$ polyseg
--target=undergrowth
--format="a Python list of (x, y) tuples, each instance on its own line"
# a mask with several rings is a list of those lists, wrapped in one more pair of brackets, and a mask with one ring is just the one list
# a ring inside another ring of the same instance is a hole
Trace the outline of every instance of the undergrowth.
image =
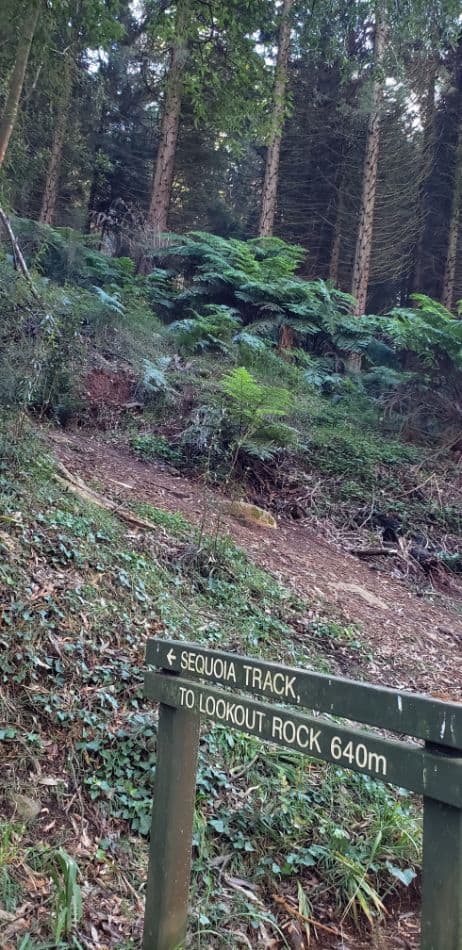
[[(133, 454), (144, 462), (158, 462), (234, 489), (282, 515), (328, 519), (340, 528), (374, 535), (388, 520), (396, 533), (440, 546), (454, 559), (462, 530), (457, 455), (448, 460), (456, 417), (461, 328), (439, 305), (420, 297), (414, 309), (358, 321), (349, 315), (349, 299), (321, 281), (303, 281), (295, 275), (301, 252), (277, 240), (241, 242), (197, 234), (174, 240), (165, 253), (166, 265), (141, 278), (128, 259), (110, 260), (74, 234), (20, 221), (16, 223), (41, 301), (35, 303), (4, 253), (0, 258), (1, 285), (0, 428), (0, 740), (4, 754), (0, 791), (3, 804), (0, 832), (0, 905), (14, 950), (92, 947), (99, 932), (121, 950), (139, 946), (153, 773), (156, 759), (157, 713), (141, 698), (145, 643), (149, 635), (185, 639), (328, 672), (362, 676), (365, 663), (360, 634), (281, 587), (229, 541), (193, 528), (182, 518), (134, 501), (132, 508), (156, 526), (154, 532), (129, 529), (118, 518), (63, 489), (27, 415), (61, 424), (100, 423), (106, 390), (94, 407), (88, 375), (116, 382), (106, 438), (128, 441)], [(289, 896), (303, 917), (365, 925), (397, 891), (410, 887), (420, 867), (420, 813), (409, 795), (366, 778), (282, 752), (218, 726), (203, 732), (200, 751), (189, 945), (195, 948), (287, 944), (281, 907)], [(355, 379), (344, 373), (344, 348), (361, 353), (364, 371)], [(451, 398), (446, 445), (438, 446), (438, 421)], [(103, 925), (110, 916), (114, 930), (108, 937)], [(404, 353), (413, 367), (404, 373)]]
[[(414, 308), (398, 309), (386, 317), (351, 318), (349, 298), (321, 281), (305, 281), (296, 275), (302, 251), (277, 239), (242, 242), (199, 233), (173, 238), (150, 275), (140, 276), (128, 258), (112, 259), (95, 250), (91, 237), (15, 218), (16, 226), (41, 299), (37, 303), (12, 265), (5, 247), (0, 247), (0, 406), (27, 411), (65, 426), (78, 422), (129, 432), (132, 449), (142, 460), (160, 459), (175, 468), (199, 471), (213, 481), (237, 481), (253, 503), (272, 506), (278, 514), (330, 518), (340, 527), (368, 524), (375, 531), (374, 518), (394, 518), (402, 536), (417, 535), (452, 559), (458, 556), (458, 538), (461, 528), (458, 464), (460, 326), (442, 306), (422, 296), (415, 296)], [(353, 377), (344, 372), (344, 347), (362, 354), (362, 372)], [(288, 331), (290, 346), (277, 349), (281, 328)]]
[[(26, 428), (21, 442), (5, 423), (0, 461), (0, 588), (3, 610), (0, 631), (0, 706), (3, 764), (0, 793), (3, 800), (0, 840), (0, 903), (11, 926), (11, 945), (18, 948), (87, 947), (95, 944), (91, 931), (112, 913), (114, 946), (129, 948), (139, 941), (142, 907), (137, 897), (144, 890), (146, 871), (145, 835), (148, 829), (156, 746), (156, 713), (141, 697), (145, 642), (149, 635), (176, 637), (326, 671), (341, 672), (346, 661), (361, 676), (363, 654), (349, 632), (279, 585), (228, 541), (202, 536), (184, 520), (144, 505), (137, 508), (159, 526), (157, 531), (134, 532), (114, 516), (66, 491), (54, 478), (54, 470), (32, 432)], [(194, 844), (193, 899), (189, 941), (192, 948), (252, 945), (269, 934), (282, 939), (280, 907), (274, 895), (294, 895), (304, 915), (350, 917), (360, 925), (379, 912), (388, 895), (410, 883), (419, 865), (420, 820), (410, 797), (364, 778), (261, 745), (258, 741), (217, 727), (205, 730), (201, 742)], [(23, 912), (20, 932), (14, 923), (29, 891), (31, 873), (36, 883), (33, 897)]]

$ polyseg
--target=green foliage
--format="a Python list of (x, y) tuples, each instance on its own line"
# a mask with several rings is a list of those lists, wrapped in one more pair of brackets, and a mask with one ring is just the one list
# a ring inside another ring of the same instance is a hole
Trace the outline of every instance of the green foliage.
[(29, 266), (49, 279), (61, 284), (68, 282), (89, 288), (95, 285), (102, 287), (123, 287), (133, 279), (135, 270), (133, 261), (128, 258), (113, 258), (103, 254), (93, 248), (94, 239), (83, 235), (70, 228), (54, 228), (36, 221), (15, 217), (11, 221)]
[(53, 937), (58, 945), (62, 938), (70, 936), (82, 918), (83, 912), (81, 891), (78, 882), (78, 867), (75, 861), (62, 847), (47, 854), (46, 866), (54, 883), (55, 889), (53, 899), (54, 903), (53, 920)]
[(173, 311), (177, 308), (177, 302), (178, 290), (173, 280), (174, 274), (167, 270), (159, 268), (155, 268), (142, 280), (139, 281), (150, 307), (156, 312), (160, 312), (165, 317), (169, 317)]
[(110, 733), (105, 729), (92, 729), (87, 739), (86, 735), (76, 748), (91, 762), (93, 767), (85, 779), (91, 799), (102, 803), (110, 810), (111, 814), (128, 822), (133, 831), (146, 836), (149, 831), (152, 804), (153, 774), (155, 763), (156, 731), (153, 726), (151, 714), (135, 714), (127, 725)]
[(292, 396), (286, 388), (262, 385), (245, 367), (237, 367), (225, 374), (220, 384), (223, 406), (205, 405), (196, 410), (191, 423), (183, 434), (183, 444), (193, 458), (202, 457), (207, 463), (211, 472), (230, 476), (237, 464), (244, 465), (256, 460), (270, 460), (296, 443), (297, 431), (283, 421), (292, 408)]
[[(14, 269), (8, 257), (0, 258), (0, 405), (29, 408), (40, 415), (51, 415), (64, 423), (84, 409), (81, 378), (88, 350), (108, 339), (113, 343), (117, 331), (131, 322), (133, 332), (135, 322), (144, 319), (137, 308), (140, 303), (137, 297), (133, 307), (133, 294), (122, 288), (109, 291), (92, 284), (88, 288), (69, 285), (61, 287), (48, 280), (39, 283), (40, 299), (32, 298), (27, 284)], [(170, 387), (163, 375), (166, 367), (159, 358), (157, 367), (145, 361), (140, 387), (146, 394), (161, 390), (169, 391)]]
[(93, 286), (93, 290), (96, 296), (104, 307), (117, 314), (120, 316), (124, 316), (125, 312), (123, 304), (121, 303), (120, 296), (117, 292), (111, 294), (97, 286)]
[(6, 821), (0, 823), (0, 899), (2, 906), (8, 913), (14, 908), (19, 897), (19, 889), (17, 883), (12, 875), (11, 870), (13, 864), (19, 858), (25, 826), (20, 823)]
[[(207, 901), (207, 911), (212, 927), (218, 919), (212, 897), (219, 898), (218, 885), (210, 871), (215, 855), (225, 855), (234, 874), (249, 879), (242, 869), (252, 867), (251, 880), (273, 886), (274, 875), (283, 882), (296, 874), (303, 889), (305, 875), (310, 874), (309, 899), (315, 904), (318, 893), (329, 893), (337, 908), (343, 907), (359, 924), (363, 918), (371, 920), (383, 911), (382, 896), (413, 880), (420, 850), (420, 830), (408, 794), (397, 797), (385, 787), (365, 777), (325, 767), (316, 775), (298, 755), (290, 752), (276, 753), (254, 740), (250, 741), (216, 726), (212, 733), (206, 736), (198, 771), (199, 810), (195, 839), (197, 854), (195, 864), (198, 875), (206, 875), (212, 889)], [(244, 803), (229, 785), (234, 771), (243, 774)], [(277, 806), (269, 791), (274, 782), (280, 787)], [(223, 796), (234, 801), (234, 807), (223, 807)], [(208, 765), (213, 757), (214, 769)], [(367, 829), (363, 824), (367, 813)]]
[(195, 409), (187, 426), (182, 433), (181, 442), (186, 459), (195, 466), (199, 466), (206, 469), (212, 477), (216, 478), (225, 475), (226, 463), (229, 456), (229, 447), (232, 435), (227, 424), (225, 409), (220, 406), (205, 404)]
[[(360, 320), (350, 315), (351, 299), (321, 281), (306, 281), (294, 275), (302, 257), (300, 249), (275, 238), (240, 241), (195, 232), (176, 238), (158, 254), (168, 260), (170, 270), (158, 269), (145, 278), (135, 275), (132, 263), (127, 258), (111, 259), (90, 248), (75, 231), (54, 229), (19, 219), (30, 264), (47, 276), (41, 290), (43, 309), (31, 302), (26, 285), (15, 273), (7, 256), (0, 263), (4, 279), (0, 297), (0, 310), (4, 312), (1, 390), (3, 404), (26, 403), (42, 413), (52, 411), (64, 420), (80, 409), (76, 383), (84, 345), (117, 327), (144, 326), (147, 337), (155, 322), (150, 308), (154, 305), (167, 320), (173, 311), (183, 317), (170, 324), (166, 337), (184, 353), (217, 352), (262, 373), (265, 363), (280, 375), (282, 363), (271, 350), (283, 325), (293, 333), (294, 347), (292, 355), (297, 367), (305, 368), (304, 376), (286, 371), (287, 385), (298, 388), (303, 382), (335, 400), (362, 388), (392, 411), (411, 416), (415, 427), (433, 436), (439, 427), (456, 425), (462, 378), (460, 321), (429, 297), (415, 295), (416, 309), (397, 308), (385, 317), (364, 317)], [(175, 398), (168, 374), (169, 356), (151, 360), (145, 358), (140, 373), (140, 391), (146, 399)], [(343, 371), (345, 352), (361, 354), (364, 372), (354, 380), (348, 380)], [(61, 291), (49, 278), (79, 282), (81, 290), (68, 284)], [(286, 442), (281, 430), (279, 442)]]
[(187, 273), (196, 275), (199, 286), (221, 279), (225, 282), (238, 285), (240, 278), (255, 278), (262, 282), (267, 280), (292, 276), (304, 256), (303, 249), (289, 244), (277, 238), (257, 238), (245, 242), (234, 238), (226, 239), (216, 235), (194, 230), (187, 235), (170, 235), (169, 245), (160, 253), (180, 270), (186, 269)]
[(233, 370), (224, 376), (220, 386), (226, 398), (227, 416), (233, 435), (231, 442), (233, 466), (240, 457), (254, 457), (261, 460), (270, 459), (281, 450), (295, 444), (297, 437), (297, 431), (282, 421), (288, 414), (293, 404), (290, 392), (283, 387), (266, 386), (258, 383), (244, 366)]
[(254, 420), (256, 425), (261, 425), (269, 418), (286, 416), (292, 404), (292, 398), (288, 390), (281, 388), (264, 386), (256, 381), (252, 374), (242, 366), (227, 373), (221, 381), (221, 389), (228, 398), (231, 408), (232, 416), (238, 420), (239, 424), (245, 426), (251, 424)]
[(195, 409), (181, 439), (186, 459), (196, 465), (206, 466), (210, 477), (229, 478), (236, 468), (250, 466), (255, 460), (268, 461), (289, 450), (296, 444), (298, 432), (284, 421), (291, 411), (294, 399), (284, 386), (268, 386), (259, 382), (245, 367), (241, 366), (228, 371), (221, 379), (218, 392), (214, 390), (208, 393), (208, 402)]
[[(295, 271), (301, 260), (300, 249), (277, 239), (229, 240), (200, 232), (193, 232), (185, 237), (175, 237), (164, 253), (186, 286), (175, 298), (176, 307), (195, 315), (174, 324), (172, 328), (182, 346), (190, 351), (212, 348), (229, 354), (234, 343), (242, 361), (251, 365), (276, 341), (283, 325), (293, 333), (296, 360), (303, 363), (302, 353), (311, 357), (304, 380), (328, 396), (339, 396), (362, 386), (373, 396), (402, 412), (412, 412), (416, 425), (431, 433), (442, 422), (447, 400), (457, 407), (462, 386), (461, 368), (462, 336), (461, 323), (440, 304), (422, 295), (414, 295), (415, 309), (397, 308), (385, 317), (366, 316), (359, 319), (351, 315), (352, 299), (321, 280), (307, 281), (296, 276)], [(342, 372), (346, 353), (357, 353), (363, 357), (363, 374), (353, 383), (347, 383)], [(233, 319), (240, 319), (242, 327), (237, 333)], [(438, 393), (432, 408), (431, 391)], [(454, 408), (449, 414), (451, 421), (456, 413)]]
[[(377, 478), (377, 473), (381, 465), (396, 467), (414, 461), (416, 454), (414, 448), (389, 437), (385, 440), (373, 431), (368, 431), (366, 426), (362, 427), (358, 424), (359, 419), (354, 417), (350, 407), (347, 412), (339, 407), (338, 413), (334, 408), (325, 413), (322, 418), (312, 419), (307, 441), (308, 458), (312, 458), (318, 470), (327, 474), (357, 477), (365, 485), (372, 486)], [(360, 403), (356, 408), (360, 412)]]
[(260, 337), (247, 331), (242, 330), (233, 337), (233, 342), (236, 343), (238, 348), (240, 357), (246, 359), (244, 358), (252, 359), (254, 356), (268, 353), (268, 347), (266, 342)]
[(397, 308), (392, 311), (389, 318), (384, 322), (384, 329), (389, 335), (395, 348), (399, 352), (407, 351), (416, 355), (423, 367), (428, 370), (438, 370), (442, 372), (450, 370), (462, 370), (462, 321), (438, 302), (420, 294), (414, 294), (411, 299), (416, 303), (416, 308)]
[[(106, 311), (111, 310), (120, 317), (129, 313), (139, 318), (148, 314), (152, 317), (152, 310), (158, 310), (164, 315), (168, 315), (175, 304), (176, 293), (170, 272), (157, 268), (146, 278), (136, 275), (134, 261), (127, 257), (112, 257), (95, 249), (95, 238), (91, 235), (83, 235), (71, 228), (53, 228), (36, 221), (14, 217), (12, 223), (28, 265), (39, 277), (39, 285), (43, 296), (49, 284), (65, 285), (67, 293), (75, 295), (77, 287), (92, 294), (93, 304), (97, 311), (102, 307)], [(3, 237), (0, 231), (0, 254)], [(12, 263), (11, 255), (5, 257)], [(95, 296), (98, 302), (95, 306)]]
[[(234, 239), (226, 239), (200, 232), (192, 232), (186, 236), (173, 236), (169, 245), (161, 254), (186, 282), (186, 288), (176, 296), (176, 305), (186, 313), (193, 311), (196, 319), (183, 321), (185, 334), (189, 332), (193, 346), (208, 346), (208, 328), (197, 315), (197, 306), (201, 304), (201, 313), (227, 311), (240, 319), (244, 327), (250, 326), (250, 332), (241, 331), (234, 335), (235, 342), (248, 350), (257, 348), (256, 339), (275, 340), (282, 325), (292, 329), (297, 344), (315, 352), (335, 351), (342, 355), (346, 352), (365, 352), (378, 325), (378, 318), (368, 317), (359, 320), (351, 316), (352, 298), (321, 280), (308, 281), (294, 275), (303, 257), (302, 249), (275, 238), (259, 238), (245, 242)], [(213, 326), (210, 330), (211, 343), (217, 346), (217, 332)], [(174, 328), (181, 330), (181, 323)], [(231, 331), (226, 342), (230, 341)]]
[(244, 135), (249, 129), (258, 127), (261, 116), (268, 75), (263, 59), (256, 48), (253, 37), (268, 17), (268, 9), (262, 0), (257, 0), (242, 7), (238, 0), (230, 0), (226, 3), (216, 3), (213, 13), (213, 29), (210, 28), (209, 14), (197, 0), (190, 0), (183, 6), (181, 21), (175, 15), (176, 9), (148, 5), (148, 40), (164, 53), (171, 48), (172, 42), (180, 40), (184, 51), (178, 83), (180, 94), (186, 99), (197, 124), (206, 125), (228, 135), (232, 149), (237, 148), (236, 135), (239, 130)]
[(158, 408), (170, 406), (175, 400), (175, 390), (170, 379), (170, 372), (172, 365), (172, 358), (169, 356), (160, 356), (155, 360), (150, 360), (143, 358), (141, 362), (140, 382), (137, 388), (138, 395), (142, 397), (145, 406)]
[[(87, 861), (84, 850), (79, 858), (83, 880), (97, 860), (137, 875), (134, 855), (143, 853), (143, 842), (130, 839), (130, 859), (121, 850), (128, 834), (147, 834), (151, 806), (156, 733), (154, 713), (142, 705), (142, 668), (147, 628), (225, 649), (231, 641), (241, 652), (328, 672), (333, 638), (345, 651), (351, 648), (351, 634), (324, 617), (310, 619), (314, 610), (256, 566), (228, 540), (206, 537), (177, 516), (142, 504), (136, 509), (162, 528), (162, 545), (158, 547), (156, 533), (128, 533), (115, 517), (60, 489), (32, 434), (26, 434), (18, 477), (8, 480), (9, 462), (0, 471), (0, 499), (2, 506), (2, 529), (16, 546), (14, 558), (0, 558), (0, 581), (5, 592), (0, 673), (5, 700), (2, 728), (11, 731), (7, 742), (39, 761), (45, 777), (50, 736), (54, 735), (53, 775), (73, 762), (84, 796), (105, 812), (112, 842), (96, 844)], [(222, 858), (233, 876), (252, 881), (257, 891), (274, 885), (274, 878), (305, 885), (305, 875), (315, 873), (320, 885), (309, 891), (310, 901), (325, 900), (326, 891), (337, 907), (359, 916), (374, 912), (388, 891), (403, 887), (418, 865), (418, 828), (410, 799), (368, 779), (314, 763), (287, 751), (276, 751), (253, 740), (217, 727), (204, 735), (198, 773), (199, 798), (195, 834), (193, 931), (202, 932), (201, 916), (229, 936), (229, 919), (245, 928), (249, 920), (249, 907), (240, 891), (223, 899)], [(5, 831), (4, 847), (0, 835), (0, 886), (13, 913), (22, 898), (15, 856), (54, 876), (53, 896), (48, 907), (48, 925), (57, 943), (79, 916), (77, 868), (66, 859), (39, 855), (34, 861), (16, 833)], [(261, 394), (252, 381), (233, 374), (222, 397), (239, 406), (240, 390), (250, 389), (258, 406)], [(288, 405), (287, 395), (280, 391), (265, 396), (279, 424)], [(30, 591), (36, 577), (44, 578), (43, 598), (30, 599)], [(56, 848), (71, 852), (60, 831)], [(145, 861), (133, 884), (145, 883)], [(74, 794), (73, 772), (69, 772), (68, 802)], [(269, 925), (277, 926), (275, 916), (268, 910)], [(362, 661), (355, 647), (355, 663)]]
[(193, 311), (194, 317), (175, 322), (169, 326), (169, 330), (178, 342), (181, 351), (185, 353), (191, 353), (209, 350), (227, 353), (230, 348), (231, 341), (240, 325), (240, 320), (236, 311), (228, 306), (211, 304), (204, 306), (202, 315)]
[[(30, 306), (23, 322), (16, 321), (15, 333), (23, 342), (23, 349), (15, 345), (14, 350), (18, 358), (17, 371), (28, 383), (23, 398), (23, 404), (42, 416), (51, 414), (63, 424), (84, 408), (82, 396), (82, 372), (88, 347), (112, 332), (125, 315), (118, 298), (101, 291), (97, 294), (87, 291), (68, 288), (62, 289), (50, 285), (42, 291), (42, 306)], [(24, 364), (29, 359), (31, 363), (28, 369)]]
[[(383, 392), (388, 392), (388, 405), (393, 409), (396, 405), (400, 412), (407, 417), (408, 423), (416, 432), (435, 438), (449, 430), (459, 430), (462, 417), (460, 401), (462, 393), (462, 323), (440, 303), (424, 295), (414, 294), (411, 299), (417, 304), (415, 308), (396, 308), (386, 317), (381, 320), (379, 331), (381, 340), (396, 353), (407, 371), (393, 376), (389, 364), (383, 371)], [(372, 379), (372, 388), (377, 387), (377, 374)], [(366, 378), (366, 385), (371, 381)]]
[(183, 456), (180, 448), (176, 446), (172, 446), (165, 437), (148, 434), (140, 434), (132, 437), (130, 444), (133, 450), (136, 455), (143, 460), (148, 461), (155, 459), (161, 459), (174, 465), (178, 465), (182, 462)]

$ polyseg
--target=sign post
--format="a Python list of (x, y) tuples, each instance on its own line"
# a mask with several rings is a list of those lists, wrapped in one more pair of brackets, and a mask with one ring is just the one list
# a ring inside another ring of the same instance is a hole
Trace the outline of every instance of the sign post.
[[(199, 644), (153, 640), (148, 643), (147, 664), (161, 669), (145, 673), (145, 695), (160, 703), (157, 761), (153, 811), (143, 950), (177, 950), (182, 946), (186, 929), (200, 716), (270, 742), (413, 791), (424, 797), (424, 836), (421, 950), (462, 950), (462, 705), (442, 702), (428, 697), (267, 663), (259, 659), (203, 649)], [(386, 738), (349, 723), (341, 726), (333, 717), (340, 717), (423, 740), (425, 744)], [(254, 696), (268, 697), (278, 704), (258, 701)], [(306, 708), (329, 716), (301, 712)]]
[(160, 709), (157, 748), (157, 758), (150, 842), (150, 851), (143, 942), (143, 950), (176, 950), (182, 946), (186, 932), (191, 865), (192, 835), (195, 799), (197, 761), (199, 741), (199, 717), (181, 709), (161, 704)]
[[(424, 797), (422, 902), (421, 925), (422, 929), (421, 944), (422, 950), (436, 950), (441, 947), (460, 950), (462, 946), (462, 809), (455, 807), (429, 797)], [(433, 752), (448, 756), (448, 749), (433, 749)]]

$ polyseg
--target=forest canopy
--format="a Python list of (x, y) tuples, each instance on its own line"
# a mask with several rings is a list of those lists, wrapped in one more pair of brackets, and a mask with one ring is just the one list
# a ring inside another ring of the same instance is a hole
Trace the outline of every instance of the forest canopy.
[(451, 0), (430, 3), (414, 0), (401, 4), (343, 0), (309, 4), (275, 0), (146, 2), (119, 0), (82, 0), (78, 3), (4, 0), (0, 14), (3, 41), (0, 51), (0, 188), (4, 203), (24, 217), (92, 233), (108, 253), (133, 256), (143, 270), (149, 270), (159, 233), (196, 229), (241, 239), (272, 234), (306, 249), (301, 273), (310, 278), (328, 279), (357, 300), (358, 313), (381, 312), (395, 305), (408, 305), (411, 292), (425, 293), (453, 310), (462, 294), (462, 251), (458, 240), (462, 170), (462, 46), (459, 4)]

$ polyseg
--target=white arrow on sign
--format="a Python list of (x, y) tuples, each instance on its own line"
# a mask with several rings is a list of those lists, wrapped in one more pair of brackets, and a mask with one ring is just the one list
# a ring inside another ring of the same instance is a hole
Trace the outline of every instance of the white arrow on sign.
[(175, 659), (176, 659), (176, 655), (174, 653), (172, 648), (167, 655), (167, 659), (169, 663), (170, 667)]

